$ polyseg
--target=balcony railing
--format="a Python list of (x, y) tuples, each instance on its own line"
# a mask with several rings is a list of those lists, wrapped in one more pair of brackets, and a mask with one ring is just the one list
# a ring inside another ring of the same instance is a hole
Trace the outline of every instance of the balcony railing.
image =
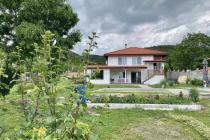
[(117, 79), (111, 79), (111, 83), (120, 83), (118, 84), (128, 83), (128, 78), (119, 78)]

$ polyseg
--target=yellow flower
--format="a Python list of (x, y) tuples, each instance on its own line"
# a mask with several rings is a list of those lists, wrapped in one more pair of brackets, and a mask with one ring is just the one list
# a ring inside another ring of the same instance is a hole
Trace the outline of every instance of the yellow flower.
[(39, 137), (43, 138), (46, 134), (47, 129), (43, 127), (41, 127), (37, 130), (38, 136)]

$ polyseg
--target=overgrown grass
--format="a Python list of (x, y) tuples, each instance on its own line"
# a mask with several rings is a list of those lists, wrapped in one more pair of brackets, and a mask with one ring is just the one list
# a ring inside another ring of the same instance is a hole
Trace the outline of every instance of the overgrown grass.
[(173, 114), (179, 114), (179, 111), (154, 111), (146, 110), (148, 111), (137, 109), (121, 109), (117, 110), (95, 110), (102, 115), (100, 117), (90, 116), (84, 116), (84, 120), (91, 123), (92, 129), (95, 134), (97, 134), (100, 140), (108, 140), (106, 139), (112, 140), (119, 139), (123, 140), (150, 139), (163, 140), (161, 139), (180, 140), (189, 140), (193, 139), (200, 140), (205, 139), (197, 131), (181, 122), (172, 120), (168, 118), (169, 112)]
[[(119, 139), (123, 140), (150, 139), (162, 140), (167, 138), (171, 140), (189, 140), (193, 139), (200, 140), (205, 139), (195, 129), (179, 121), (169, 119), (169, 114), (180, 115), (185, 115), (193, 118), (203, 123), (208, 127), (210, 127), (210, 99), (203, 99), (198, 102), (203, 105), (204, 105), (205, 109), (200, 111), (181, 111), (177, 110), (173, 111), (155, 111), (136, 109), (120, 109), (116, 110), (98, 109), (94, 109), (90, 111), (100, 114), (100, 116), (96, 116), (88, 114), (84, 114), (81, 120), (90, 124), (91, 129), (95, 135), (97, 135), (99, 140), (105, 140), (109, 139), (112, 140)], [(23, 114), (20, 107), (17, 103), (19, 96), (11, 95), (7, 97), (5, 103), (2, 99), (0, 102), (0, 138), (1, 140), (1, 133), (5, 133), (3, 135), (10, 134), (14, 134), (18, 132), (19, 128), (26, 124), (24, 120)]]

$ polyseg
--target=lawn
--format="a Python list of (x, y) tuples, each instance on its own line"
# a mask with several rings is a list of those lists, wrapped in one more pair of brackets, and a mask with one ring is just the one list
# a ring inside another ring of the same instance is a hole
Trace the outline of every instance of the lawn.
[[(169, 85), (167, 85), (163, 88), (169, 88), (182, 89), (189, 88), (193, 88), (202, 87), (200, 86), (196, 86), (189, 84), (175, 84), (171, 86)], [(155, 85), (150, 85), (150, 87), (155, 88), (162, 88), (162, 85), (161, 84), (157, 84)]]
[(104, 88), (139, 88), (141, 87), (137, 84), (96, 84), (93, 86), (93, 90), (103, 89)]
[(198, 114), (198, 116), (196, 112), (174, 111), (147, 111), (136, 109), (127, 110), (129, 109), (125, 109), (121, 110), (99, 110), (96, 111), (102, 115), (99, 117), (88, 116), (84, 117), (85, 121), (92, 122), (91, 124), (93, 132), (98, 135), (99, 140), (136, 140), (136, 139), (154, 140), (152, 139), (159, 140), (167, 139), (174, 140), (192, 140), (194, 139), (199, 140), (206, 139), (201, 136), (199, 132), (198, 132), (193, 128), (184, 124), (184, 123), (176, 121), (172, 119), (168, 118), (168, 114), (178, 114), (176, 115), (184, 114), (188, 116), (192, 116), (197, 119), (203, 122), (209, 126), (209, 122), (205, 117), (210, 116), (203, 112)]
[[(167, 139), (174, 140), (193, 140), (191, 139), (201, 140), (205, 138), (197, 131), (194, 128), (187, 125), (182, 122), (177, 121), (173, 119), (169, 118), (169, 114), (191, 116), (195, 119), (202, 122), (210, 128), (210, 99), (204, 99), (199, 102), (206, 107), (204, 110), (195, 112), (189, 111), (153, 111), (137, 109), (124, 109), (118, 110), (98, 109), (94, 109), (89, 111), (100, 114), (100, 116), (91, 115), (88, 113), (83, 116), (81, 120), (90, 124), (91, 129), (94, 135), (97, 135), (98, 139), (103, 140), (119, 140), (134, 140), (138, 139), (152, 140), (155, 138), (157, 140)], [(19, 129), (24, 123), (23, 115), (20, 111), (20, 107), (16, 104), (17, 97), (12, 96), (8, 96), (6, 102), (0, 101), (0, 135), (6, 131), (12, 134), (18, 132)]]

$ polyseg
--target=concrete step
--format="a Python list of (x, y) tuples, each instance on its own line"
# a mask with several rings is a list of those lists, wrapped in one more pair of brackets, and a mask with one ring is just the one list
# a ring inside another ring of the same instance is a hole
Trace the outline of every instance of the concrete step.
[(156, 75), (154, 76), (148, 80), (143, 83), (146, 85), (153, 85), (158, 84), (163, 80), (165, 79), (164, 75)]

